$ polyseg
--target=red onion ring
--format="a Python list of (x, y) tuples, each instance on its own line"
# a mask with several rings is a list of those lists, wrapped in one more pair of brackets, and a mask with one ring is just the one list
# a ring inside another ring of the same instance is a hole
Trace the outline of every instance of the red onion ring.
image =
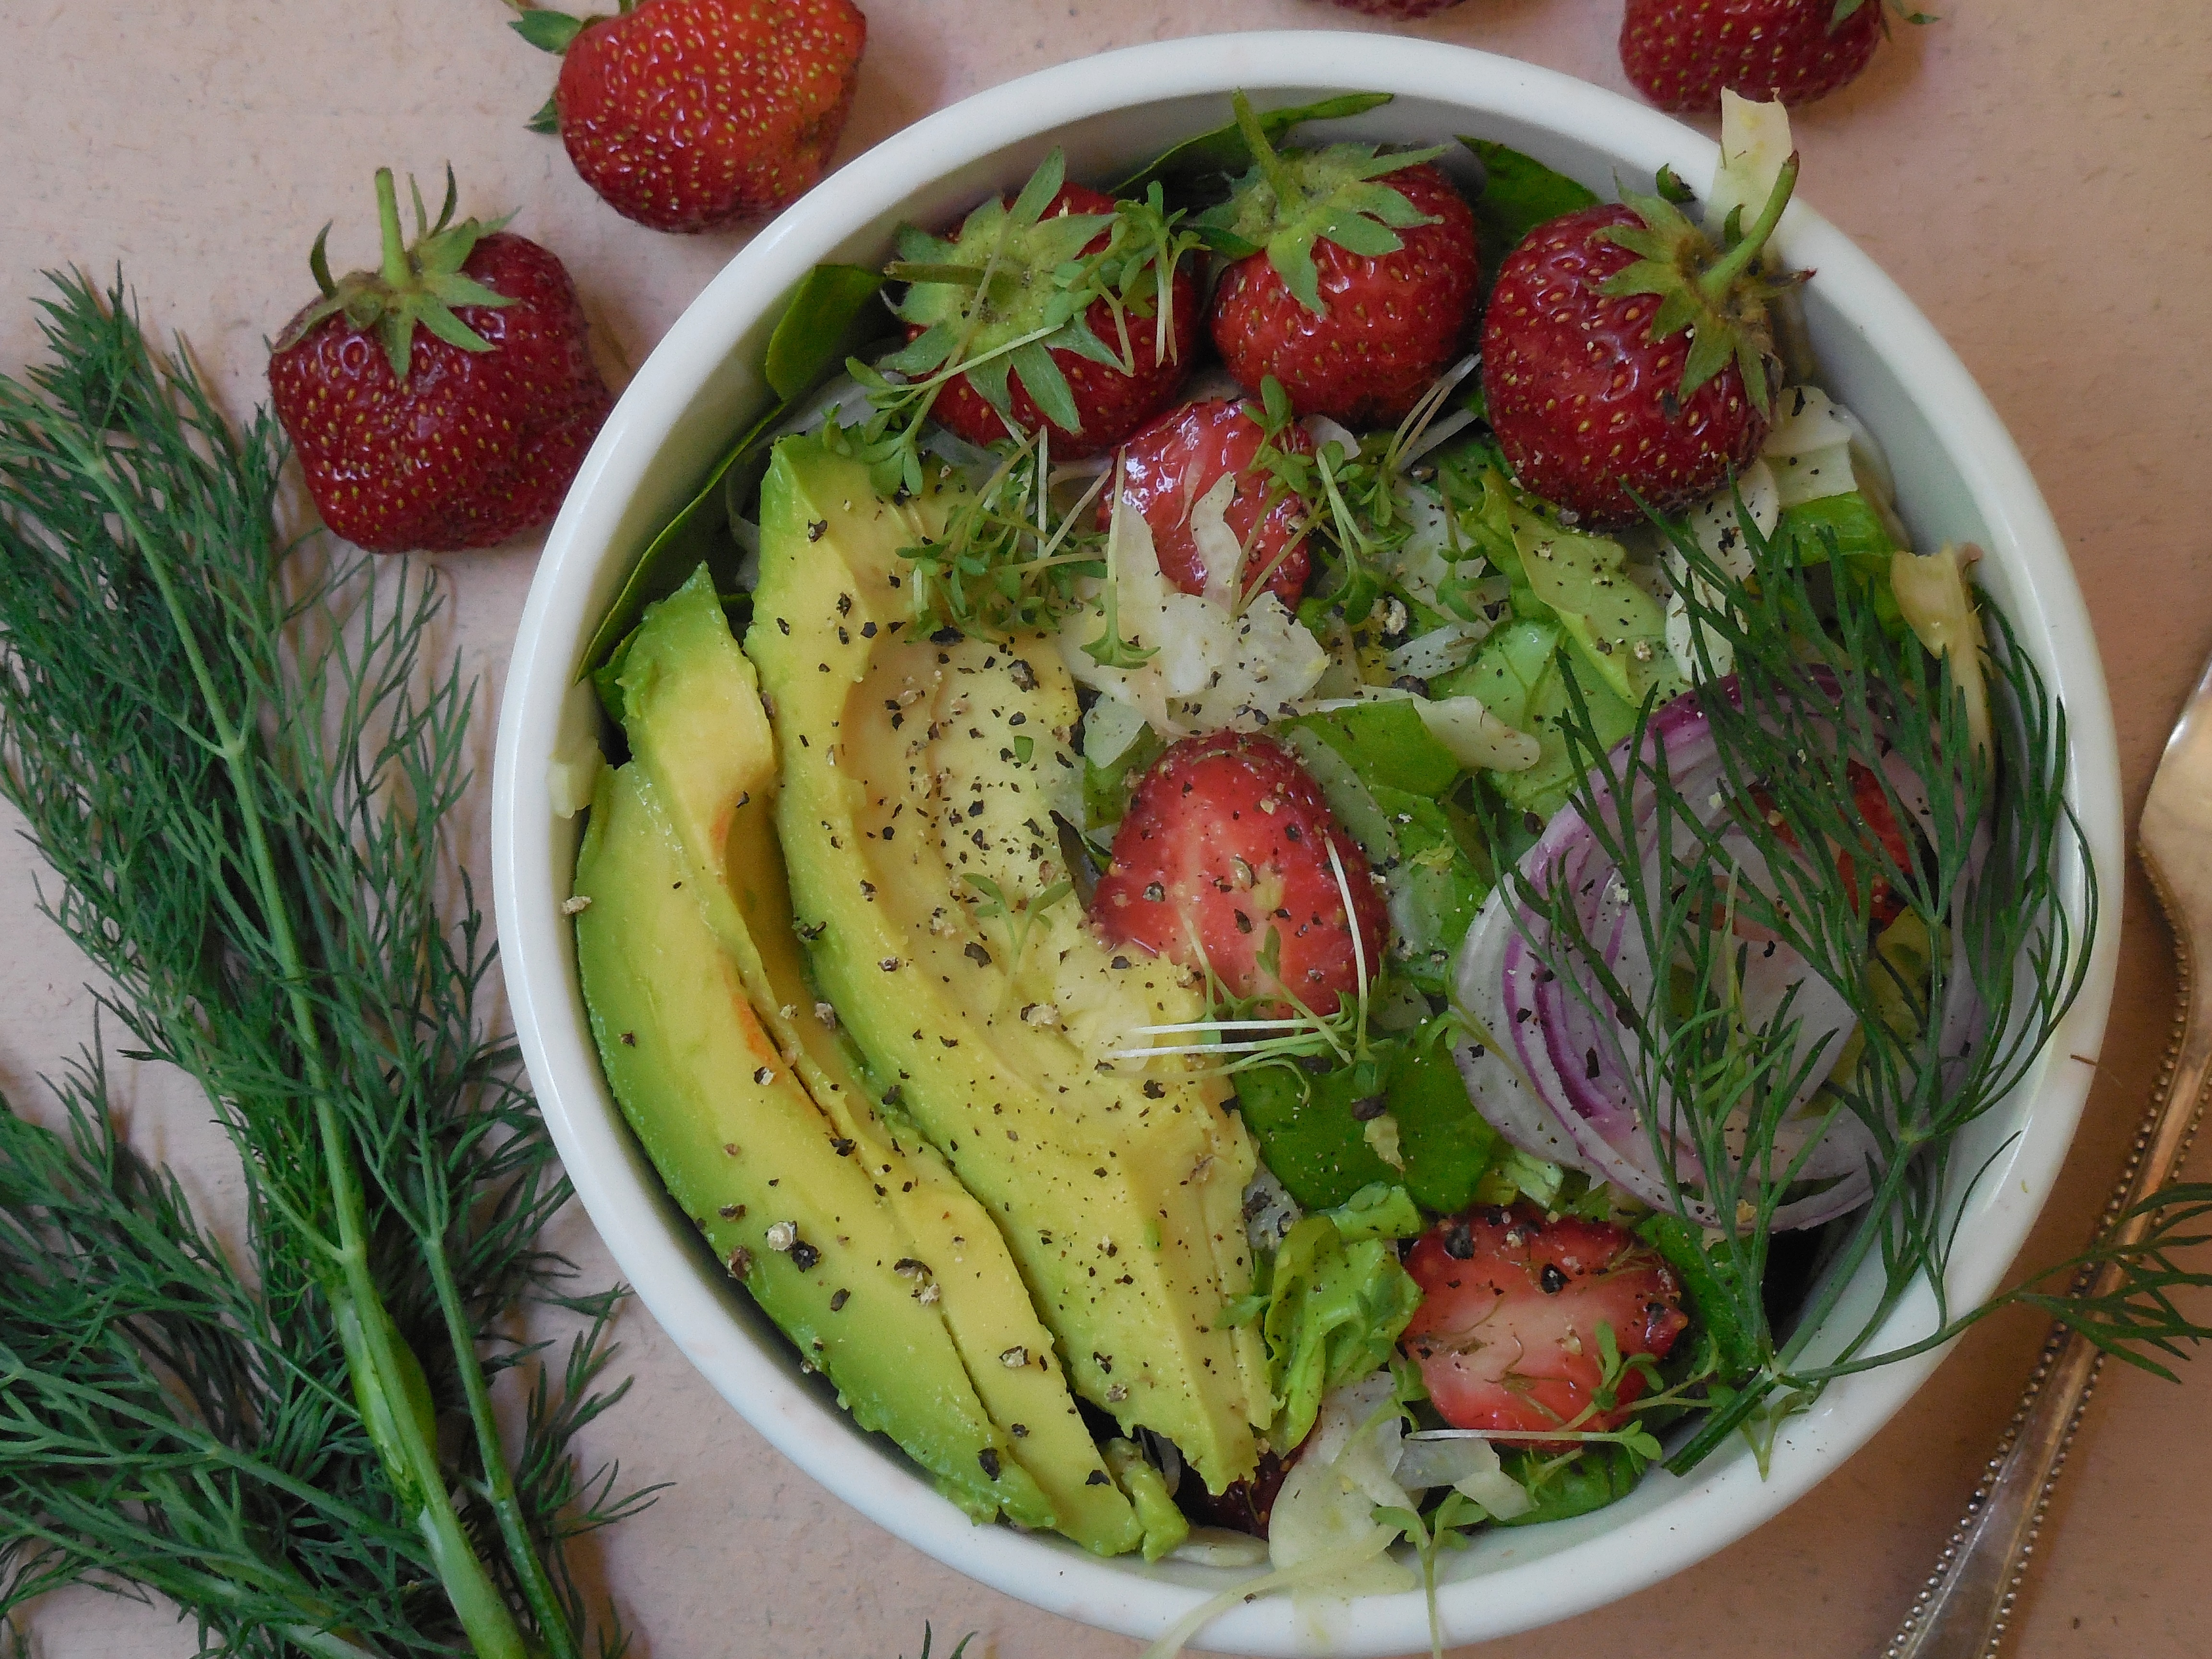
[[(1695, 1188), (1703, 1179), (1693, 1147), (1669, 1134), (1652, 1135), (1634, 1103), (1632, 1037), (1605, 1009), (1594, 973), (1567, 977), (1547, 963), (1552, 933), (1545, 916), (1515, 894), (1571, 891), (1583, 933), (1632, 999), (1650, 997), (1656, 982), (1626, 889), (1589, 825), (1572, 806), (1557, 813), (1518, 866), (1522, 880), (1494, 890), (1471, 927), (1455, 967), (1457, 1001), (1487, 1039), (1462, 1043), (1456, 1054), (1475, 1107), (1512, 1146), (1611, 1183), (1658, 1209), (1673, 1210), (1677, 1182)], [(1748, 1017), (1758, 1024), (1770, 1021), (1787, 995), (1800, 1032), (1795, 1061), (1801, 1079), (1770, 1153), (1776, 1179), (1795, 1164), (1796, 1180), (1832, 1183), (1776, 1210), (1776, 1229), (1814, 1226), (1862, 1206), (1872, 1192), (1877, 1146), (1873, 1133), (1847, 1109), (1818, 1107), (1819, 1091), (1858, 1024), (1845, 999), (1789, 945), (1749, 927), (1767, 945), (1751, 953), (1741, 985)], [(1725, 772), (1710, 724), (1693, 693), (1658, 709), (1646, 725), (1646, 753), (1662, 754), (1674, 790), (1708, 830), (1727, 811)], [(1980, 1036), (1980, 1003), (1965, 974), (1956, 919), (1989, 840), (1983, 829), (1953, 914), (1954, 960), (1939, 1052), (1955, 1057)], [(1932, 839), (1935, 830), (1924, 784), (1893, 754), (1883, 766), (1899, 801)], [(1656, 876), (1656, 789), (1643, 784), (1631, 813), (1648, 878)], [(1747, 844), (1734, 847), (1745, 882), (1770, 891), (1765, 861)], [(1705, 1225), (1722, 1224), (1708, 1203), (1683, 1193), (1685, 1212)], [(1697, 830), (1679, 829), (1678, 857), (1695, 851)], [(1618, 774), (1628, 752), (1626, 743), (1612, 757)], [(1732, 679), (1711, 689), (1735, 700)], [(1662, 1169), (1662, 1141), (1676, 1167)]]

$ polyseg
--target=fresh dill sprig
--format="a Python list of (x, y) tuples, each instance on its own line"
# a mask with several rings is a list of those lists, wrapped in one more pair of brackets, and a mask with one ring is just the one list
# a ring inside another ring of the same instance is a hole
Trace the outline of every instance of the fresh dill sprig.
[[(242, 1297), (179, 1204), (155, 1211), (177, 1244), (162, 1291), (177, 1314), (108, 1319), (133, 1270), (97, 1249), (65, 1255), (52, 1346), (22, 1345), (9, 1358), (4, 1611), (32, 1589), (74, 1579), (144, 1583), (171, 1595), (229, 1651), (283, 1653), (315, 1632), (363, 1650), (579, 1659), (586, 1637), (573, 1589), (548, 1562), (562, 1536), (626, 1508), (603, 1484), (580, 1499), (565, 1449), (605, 1397), (538, 1397), (520, 1459), (509, 1462), (489, 1395), (497, 1371), (532, 1362), (498, 1330), (518, 1297), (556, 1300), (562, 1265), (534, 1242), (568, 1192), (509, 1044), (487, 1036), (479, 1002), (494, 956), (449, 834), (465, 796), (473, 689), (424, 657), (441, 607), (433, 573), (314, 553), (279, 530), (281, 440), (266, 411), (234, 430), (183, 356), (154, 351), (117, 288), (104, 299), (82, 277), (58, 277), (42, 325), (51, 360), (0, 388), (0, 788), (61, 880), (44, 908), (112, 983), (100, 1000), (143, 1056), (179, 1066), (205, 1091), (242, 1158), (258, 1294)], [(66, 1412), (73, 1344), (107, 1342), (119, 1378), (175, 1370), (176, 1334), (212, 1382), (155, 1423), (117, 1407)], [(289, 1501), (349, 1505), (364, 1517), (293, 1528), (215, 1478), (252, 1455), (300, 1485)], [(0, 1176), (0, 1208), (22, 1240), (64, 1225), (34, 1175), (36, 1141), (16, 1134)], [(146, 1446), (175, 1433), (208, 1468), (163, 1450), (173, 1488), (139, 1490)], [(316, 1593), (284, 1619), (222, 1589), (265, 1578), (280, 1602), (301, 1582)], [(92, 1149), (112, 1145), (104, 1094), (88, 1085), (76, 1097)], [(169, 1190), (105, 1153), (78, 1161), (135, 1191)], [(567, 1381), (591, 1390), (605, 1350), (603, 1318)], [(104, 1518), (85, 1508), (98, 1481), (123, 1482)], [(70, 1458), (46, 1457), (40, 1433), (80, 1437)]]
[(339, 1659), (362, 1655), (449, 1651), (450, 1615), (343, 1386), (343, 1348), (295, 1253), (263, 1249), (268, 1218), (249, 1201), (248, 1237), (263, 1282), (251, 1287), (199, 1223), (173, 1178), (148, 1167), (117, 1138), (101, 1058), (95, 1050), (58, 1079), (65, 1131), (43, 1129), (0, 1105), (0, 1602), (12, 1609), (54, 1586), (82, 1579), (129, 1592), (161, 1592), (195, 1617), (204, 1648), (260, 1655), (296, 1650)]
[[(1622, 894), (1659, 990), (1634, 996), (1583, 929), (1577, 891), (1515, 872), (1507, 877), (1542, 926), (1538, 953), (1607, 1033), (1687, 1236), (1705, 1224), (1701, 1312), (1727, 1334), (1742, 1374), (1669, 1462), (1686, 1471), (1735, 1432), (1802, 1409), (1831, 1380), (1946, 1341), (1989, 1308), (1953, 1318), (1946, 1290), (1950, 1248), (1975, 1172), (1956, 1167), (1956, 1137), (2021, 1081), (2081, 988), (2099, 912), (2094, 871), (2065, 792), (2065, 714), (1999, 613), (1989, 607), (1995, 764), (1978, 757), (1950, 664), (1883, 628), (1871, 595), (1832, 556), (1818, 577), (1738, 513), (1754, 574), (1737, 582), (1677, 528), (1670, 532), (1692, 574), (1685, 594), (1703, 682), (1715, 687), (1713, 641), (1733, 650), (1735, 679), (1700, 698), (1722, 767), (1712, 801), (1685, 799), (1644, 712), (1618, 756), (1601, 739), (1577, 687), (1561, 726), (1584, 779), (1572, 799)], [(1749, 1016), (1740, 988), (1750, 945), (1735, 925), (1795, 949), (1857, 1017), (1856, 1063), (1823, 1084), (1826, 1121), (1854, 1118), (1867, 1139), (1872, 1192), (1790, 1328), (1771, 1326), (1760, 1295), (1777, 1211), (1796, 1196), (1815, 1133), (1792, 1152), (1784, 1122), (1826, 1050), (1800, 1041), (1804, 1023), (1793, 993), (1763, 1022)], [(2094, 1260), (2125, 1266), (2122, 1289), (2089, 1302), (2015, 1291), (2132, 1362), (2212, 1333), (2177, 1312), (2166, 1292), (2212, 1278), (2179, 1268), (2169, 1252), (2205, 1207), (2167, 1203), (2151, 1210), (2147, 1237), (2100, 1243)], [(1875, 882), (1884, 882), (1935, 940), (1924, 992), (1869, 949), (1869, 915)], [(1885, 1320), (1920, 1285), (1934, 1296), (1938, 1334), (1896, 1350), (1869, 1352)], [(1854, 795), (1870, 779), (1897, 822), (1927, 825), (1925, 854), (1898, 860), (1861, 812)], [(1881, 1293), (1841, 1332), (1827, 1328), (1857, 1270), (1873, 1261)], [(1925, 788), (1925, 813), (1911, 813), (1899, 792), (1899, 772)], [(1979, 1022), (1945, 1018), (1964, 994), (1979, 1000)], [(2082, 872), (2079, 906), (2068, 904), (2067, 866)]]

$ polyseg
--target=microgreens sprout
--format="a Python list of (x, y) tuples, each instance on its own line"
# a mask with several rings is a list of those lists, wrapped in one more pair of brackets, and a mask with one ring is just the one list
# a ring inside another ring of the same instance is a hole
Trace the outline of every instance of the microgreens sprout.
[(1012, 446), (979, 489), (959, 493), (939, 534), (900, 550), (914, 568), (908, 587), (916, 619), (997, 641), (1048, 629), (1080, 603), (1079, 583), (1106, 575), (1102, 535), (1091, 526), (1093, 510), (1106, 478), (1096, 477), (1055, 519), (1053, 494), (1069, 481), (1054, 478), (1049, 462), (1049, 433), (1042, 432)]
[(1050, 908), (1073, 892), (1073, 883), (1065, 879), (1050, 884), (1034, 896), (1008, 895), (996, 880), (974, 872), (963, 872), (962, 878), (983, 896), (973, 907), (973, 914), (980, 920), (1003, 920), (1007, 925), (1010, 941), (1009, 976), (1018, 968), (1036, 924)]
[[(1173, 361), (1176, 353), (1175, 275), (1182, 261), (1202, 244), (1155, 183), (1143, 198), (1118, 200), (1107, 213), (1049, 212), (1065, 186), (1065, 156), (1054, 149), (1009, 205), (994, 197), (971, 213), (954, 242), (909, 227), (899, 235), (900, 257), (885, 273), (908, 289), (894, 310), (914, 332), (908, 343), (872, 364), (849, 359), (846, 368), (868, 392), (872, 414), (860, 428), (832, 437), (832, 448), (865, 462), (879, 495), (920, 494), (924, 483), (919, 434), (943, 391), (960, 378), (999, 414), (1011, 437), (1020, 438), (1012, 417), (1012, 374), (1045, 420), (1067, 432), (1082, 430), (1082, 415), (1054, 353), (1064, 353), (1127, 375), (1139, 366), (1132, 320), (1152, 325), (1155, 360)], [(1104, 306), (1111, 343), (1094, 331), (1089, 313)], [(975, 253), (988, 238), (980, 264), (963, 263)]]

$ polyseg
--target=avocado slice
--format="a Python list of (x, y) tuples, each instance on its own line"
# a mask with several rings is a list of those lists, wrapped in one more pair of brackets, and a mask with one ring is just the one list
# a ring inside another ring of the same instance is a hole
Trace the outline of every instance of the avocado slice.
[(1273, 1417), (1264, 1355), (1251, 1333), (1218, 1328), (1222, 1311), (1251, 1281), (1240, 1202), (1255, 1159), (1224, 1080), (1175, 1058), (1127, 1057), (1152, 1042), (1138, 1028), (1198, 1018), (1199, 993), (1166, 963), (1104, 947), (1066, 893), (1050, 813), (1079, 811), (1081, 768), (1067, 746), (1078, 712), (1072, 683), (1049, 638), (1002, 643), (914, 627), (902, 550), (942, 527), (953, 483), (896, 504), (877, 498), (862, 466), (805, 437), (779, 444), (763, 484), (761, 579), (745, 647), (772, 702), (782, 786), (775, 816), (811, 969), (866, 1059), (869, 1081), (935, 1145), (1000, 1226), (1079, 1394), (1121, 1423), (1165, 1435), (1216, 1492), (1255, 1468), (1255, 1427)]
[(668, 816), (714, 935), (735, 963), (755, 1014), (908, 1237), (903, 1257), (935, 1287), (936, 1304), (978, 1396), (1054, 1506), (1056, 1529), (1097, 1553), (1111, 1555), (1138, 1547), (1146, 1533), (1085, 1425), (1018, 1271), (994, 1224), (926, 1140), (887, 1125), (830, 1018), (819, 1017), (793, 930), (786, 877), (771, 819), (777, 781), (773, 739), (752, 666), (740, 652), (704, 567), (672, 597), (648, 610), (625, 653), (620, 679), (630, 752)]
[(826, 1374), (860, 1425), (887, 1433), (934, 1477), (939, 1491), (980, 1522), (1000, 1513), (1024, 1526), (1051, 1527), (1055, 1511), (979, 1399), (941, 1318), (899, 1267), (908, 1256), (906, 1236), (754, 1016), (737, 966), (708, 927), (679, 843), (635, 763), (601, 774), (578, 866), (574, 896), (589, 902), (575, 918), (579, 973), (608, 1083), (670, 1191), (728, 1267), (811, 1365)]

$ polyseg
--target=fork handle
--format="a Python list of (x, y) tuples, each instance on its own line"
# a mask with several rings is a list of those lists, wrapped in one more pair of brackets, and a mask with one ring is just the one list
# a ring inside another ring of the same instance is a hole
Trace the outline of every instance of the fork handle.
[[(2105, 1358), (2094, 1343), (2055, 1323), (2014, 1413), (1936, 1567), (1886, 1652), (1885, 1659), (1989, 1659), (2002, 1640), (2049, 1501)], [(2111, 1230), (2118, 1215), (2171, 1179), (2185, 1157), (2197, 1127), (2208, 1073), (2212, 1075), (2212, 1002), (2194, 994), (2195, 966), (2185, 929), (2176, 928), (2180, 1006), (2159, 1083), (2100, 1223), (2100, 1234)], [(2075, 1294), (2117, 1289), (2120, 1270), (2109, 1264), (2085, 1273), (2074, 1287)], [(2147, 848), (2142, 857), (2167, 915), (2177, 915), (2166, 883)], [(2120, 1236), (2132, 1242), (2148, 1224), (2137, 1217)]]

